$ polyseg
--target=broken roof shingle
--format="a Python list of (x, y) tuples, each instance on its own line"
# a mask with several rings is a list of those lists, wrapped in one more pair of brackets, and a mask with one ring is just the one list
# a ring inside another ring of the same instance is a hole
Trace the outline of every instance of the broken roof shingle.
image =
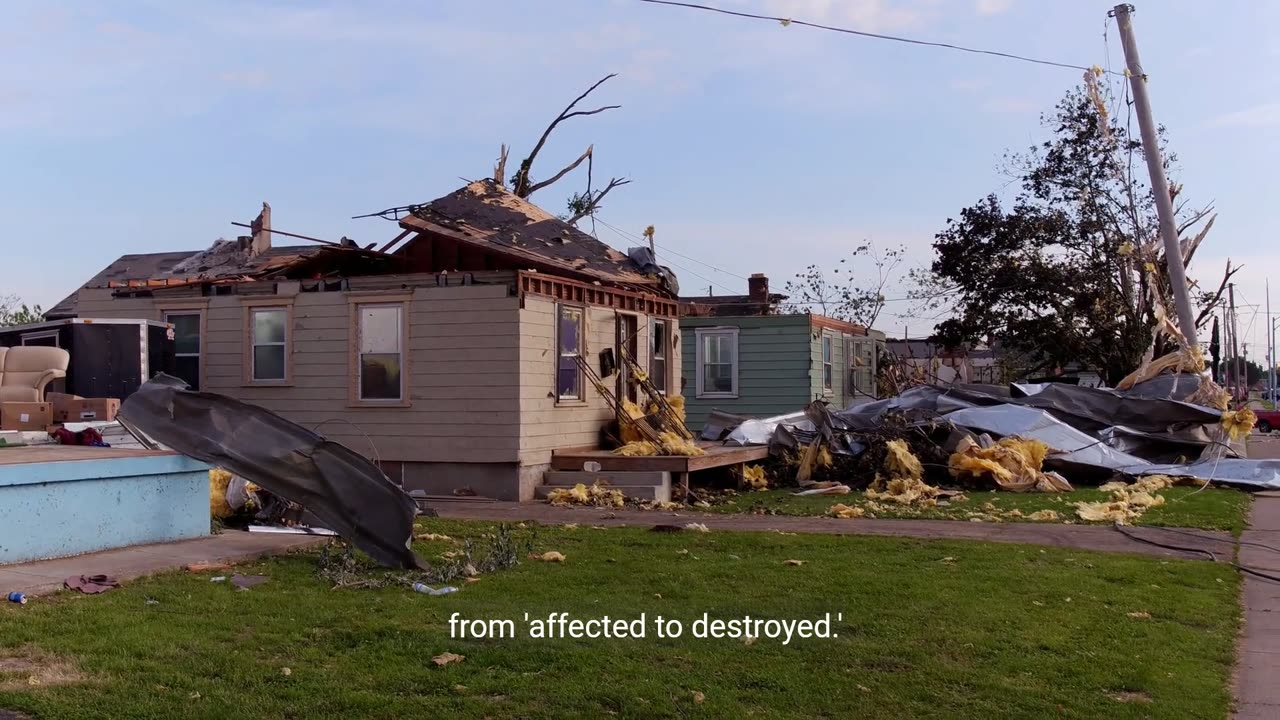
[(657, 288), (661, 284), (657, 278), (643, 274), (627, 255), (615, 249), (490, 180), (473, 182), (450, 194), (417, 207), (412, 214), (400, 220), (403, 228), (423, 232), (435, 232), (499, 253), (608, 282)]
[[(222, 250), (229, 241), (219, 241), (207, 250), (135, 254), (121, 256), (45, 313), (47, 319), (75, 317), (78, 295), (82, 289), (97, 288), (164, 285), (258, 274), (284, 268), (300, 260), (312, 257), (324, 251), (325, 247), (303, 246), (272, 247), (252, 258)], [(201, 258), (208, 258), (210, 262), (201, 262)]]

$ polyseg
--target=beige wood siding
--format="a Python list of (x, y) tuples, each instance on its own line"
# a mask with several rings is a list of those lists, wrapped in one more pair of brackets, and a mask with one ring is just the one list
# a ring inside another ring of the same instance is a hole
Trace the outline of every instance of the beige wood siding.
[[(601, 394), (588, 383), (584, 389), (585, 400), (581, 402), (558, 401), (555, 392), (556, 363), (558, 355), (556, 344), (556, 300), (528, 294), (520, 314), (520, 410), (521, 414), (520, 451), (521, 465), (548, 464), (553, 448), (596, 446), (599, 441), (601, 428), (614, 416)], [(600, 350), (616, 346), (617, 312), (610, 309), (587, 306), (584, 357), (598, 373)], [(638, 364), (648, 368), (650, 345), (648, 316), (638, 315)], [(669, 361), (669, 386), (676, 395), (680, 384), (679, 362)], [(669, 357), (680, 357), (679, 329), (673, 319), (671, 328), (676, 340)], [(616, 394), (616, 376), (605, 379), (605, 386)]]
[[(289, 384), (255, 387), (246, 383), (243, 366), (246, 336), (244, 295), (208, 297), (202, 348), (206, 389), (259, 405), (311, 429), (326, 421), (319, 432), (360, 452), (386, 460), (407, 462), (514, 463), (519, 460), (519, 302), (504, 285), (474, 285), (470, 286), (412, 288), (409, 306), (407, 359), (410, 399), (409, 407), (353, 407), (349, 404), (351, 320), (351, 299), (376, 303), (378, 295), (370, 291), (303, 293), (293, 296), (291, 336), (288, 349), (292, 362)], [(83, 295), (81, 316), (159, 318), (159, 308), (176, 301), (165, 298), (111, 299), (107, 290), (102, 299)], [(392, 292), (402, 298), (406, 290)]]

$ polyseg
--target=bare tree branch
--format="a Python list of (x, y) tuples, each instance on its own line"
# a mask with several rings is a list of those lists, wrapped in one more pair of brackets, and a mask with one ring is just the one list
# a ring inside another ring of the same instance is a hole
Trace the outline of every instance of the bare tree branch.
[(506, 163), (508, 158), (509, 150), (508, 146), (501, 144), (500, 155), (495, 165), (493, 177), (495, 183), (502, 187), (506, 187)]
[(585, 204), (566, 221), (571, 225), (576, 225), (576, 223), (584, 217), (594, 214), (600, 206), (600, 202), (613, 188), (628, 184), (632, 181), (628, 179), (618, 178), (612, 178), (604, 189), (590, 197), (585, 199)]
[(556, 182), (573, 170), (590, 157), (593, 153), (593, 144), (587, 148), (587, 150), (572, 163), (564, 168), (548, 180), (537, 183), (531, 186), (528, 190), (526, 197), (540, 189)]
[(1228, 260), (1224, 275), (1218, 288), (1213, 294), (1206, 294), (1206, 300), (1202, 309), (1196, 320), (1197, 326), (1201, 325), (1220, 304), (1224, 293), (1231, 279), (1243, 266), (1232, 267), (1230, 261)]
[(603, 83), (617, 75), (612, 72), (594, 84), (570, 103), (551, 123), (544, 131), (540, 138), (530, 153), (522, 162), (513, 183), (513, 191), (518, 197), (527, 198), (531, 193), (530, 171), (534, 160), (545, 144), (549, 136), (558, 124), (571, 117), (596, 114), (611, 109), (615, 109), (621, 106), (607, 106), (588, 111), (581, 111), (571, 112), (575, 106)]

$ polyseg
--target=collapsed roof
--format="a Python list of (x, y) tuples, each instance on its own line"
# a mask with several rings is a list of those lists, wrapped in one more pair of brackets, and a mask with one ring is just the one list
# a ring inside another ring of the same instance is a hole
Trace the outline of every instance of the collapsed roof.
[(488, 179), (473, 182), (448, 195), (411, 209), (410, 214), (400, 220), (401, 227), (420, 234), (396, 252), (434, 264), (438, 261), (434, 246), (442, 241), (453, 241), (491, 256), (500, 256), (517, 265), (672, 296), (678, 292), (674, 274), (668, 268), (656, 266), (642, 253), (625, 254)]

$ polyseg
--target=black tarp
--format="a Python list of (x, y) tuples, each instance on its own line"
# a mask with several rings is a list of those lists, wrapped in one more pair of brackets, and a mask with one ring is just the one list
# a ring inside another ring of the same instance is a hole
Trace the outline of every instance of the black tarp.
[(307, 509), (328, 527), (384, 565), (411, 569), (424, 567), (410, 548), (416, 507), (412, 499), (366, 458), (337, 443), (262, 408), (213, 393), (189, 391), (181, 380), (162, 374), (147, 382), (124, 402), (118, 414), (129, 425), (163, 445), (185, 455), (225, 469)]

